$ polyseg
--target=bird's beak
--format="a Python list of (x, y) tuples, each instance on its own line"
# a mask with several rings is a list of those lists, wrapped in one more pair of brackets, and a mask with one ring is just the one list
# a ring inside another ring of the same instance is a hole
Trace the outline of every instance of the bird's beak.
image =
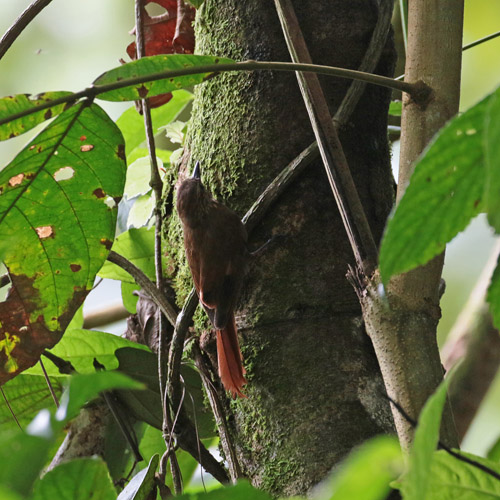
[(193, 179), (201, 180), (201, 172), (200, 163), (201, 162), (197, 161), (194, 168), (192, 176)]

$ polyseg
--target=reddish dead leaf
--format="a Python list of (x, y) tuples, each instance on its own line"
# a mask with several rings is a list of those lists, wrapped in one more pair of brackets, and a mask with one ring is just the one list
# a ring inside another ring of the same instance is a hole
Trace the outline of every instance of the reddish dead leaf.
[(23, 180), (25, 176), (24, 173), (20, 173), (20, 174), (14, 176), (10, 178), (8, 182), (11, 187), (14, 187), (22, 183)]
[[(145, 55), (149, 56), (163, 54), (190, 54), (194, 53), (195, 43), (193, 24), (196, 10), (182, 0), (146, 0), (144, 4), (155, 3), (165, 8), (167, 12), (160, 16), (151, 17), (144, 9), (144, 30)], [(168, 93), (149, 98), (149, 103), (152, 108), (161, 106), (170, 100), (172, 95)], [(129, 56), (133, 60), (137, 59), (136, 43), (132, 42), (126, 49)], [(146, 96), (140, 94), (143, 99)]]
[(77, 309), (79, 308), (88, 292), (87, 290), (75, 290), (68, 310), (58, 318), (60, 328), (55, 331), (49, 330), (42, 316), (32, 317), (32, 313), (40, 307), (38, 289), (33, 286), (33, 279), (22, 275), (18, 276), (10, 274), (12, 285), (6, 300), (0, 304), (0, 386), (36, 363), (45, 349), (50, 349), (58, 342)]
[(93, 145), (88, 144), (86, 145), (82, 145), (80, 148), (80, 149), (82, 152), (86, 152), (90, 151), (95, 148), (94, 147)]
[(45, 239), (50, 237), (54, 237), (54, 231), (52, 226), (42, 226), (35, 228), (35, 229), (40, 239)]

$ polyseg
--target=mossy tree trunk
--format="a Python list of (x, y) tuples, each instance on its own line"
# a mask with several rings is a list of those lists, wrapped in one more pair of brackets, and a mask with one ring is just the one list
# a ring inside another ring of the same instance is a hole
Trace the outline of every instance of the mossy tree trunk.
[[(250, 234), (250, 248), (256, 248), (274, 233), (288, 236), (255, 261), (248, 275), (236, 315), (248, 379), (247, 397), (231, 404), (234, 417), (230, 422), (242, 470), (254, 484), (276, 494), (292, 495), (309, 490), (356, 445), (375, 434), (392, 430), (392, 421), (375, 355), (364, 330), (358, 300), (345, 276), (348, 264), (354, 261), (322, 164), (318, 157), (271, 208), (263, 222)], [(198, 87), (187, 147), (190, 168), (198, 159), (204, 168), (204, 181), (218, 197), (242, 216), (272, 179), (314, 139), (294, 73), (253, 72), (221, 75)], [(394, 197), (386, 128), (390, 90), (369, 86), (340, 137), (377, 241), (379, 240)], [(232, 57), (237, 60), (289, 60), (273, 1), (205, 0), (197, 16), (197, 53)], [(377, 16), (377, 0), (310, 0), (294, 3), (314, 63), (357, 69), (367, 47)], [(340, 103), (350, 81), (321, 77), (332, 115)], [(395, 56), (390, 39), (376, 72), (392, 76)]]

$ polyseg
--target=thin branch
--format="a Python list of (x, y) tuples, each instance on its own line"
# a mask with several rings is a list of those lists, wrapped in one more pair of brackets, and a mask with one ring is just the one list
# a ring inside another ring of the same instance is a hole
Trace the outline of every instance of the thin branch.
[(498, 31), (487, 36), (470, 43), (464, 46), (463, 45), (462, 51), (464, 51), (479, 45), (483, 43), (498, 37), (500, 36), (500, 31)]
[[(375, 269), (377, 260), (377, 248), (348, 166), (346, 159), (335, 128), (332, 123), (327, 103), (320, 84), (316, 74), (297, 72), (300, 88), (319, 147), (329, 182), (339, 209), (358, 267), (369, 277)], [(290, 0), (275, 0), (275, 4), (292, 60), (310, 62), (310, 56), (291, 2)]]
[(59, 408), (59, 401), (53, 387), (42, 360), (40, 357), (39, 362), (45, 379), (51, 395), (56, 407)]
[(0, 386), (0, 392), (1, 392), (5, 402), (14, 420), (21, 431), (23, 430), (17, 417), (10, 404), (4, 391), (3, 387)]
[(90, 329), (99, 327), (113, 323), (127, 318), (130, 314), (128, 310), (120, 302), (119, 304), (111, 305), (101, 309), (96, 310), (90, 313), (84, 315), (83, 329)]
[(4, 56), (7, 51), (22, 32), (29, 24), (44, 8), (50, 4), (52, 0), (35, 0), (27, 7), (4, 34), (0, 40), (0, 59)]
[(177, 315), (176, 311), (163, 294), (154, 284), (138, 267), (121, 255), (111, 250), (108, 255), (107, 260), (117, 265), (129, 273), (134, 279), (145, 291), (158, 306), (171, 324), (175, 326)]
[(9, 122), (57, 105), (67, 103), (73, 103), (82, 98), (95, 98), (104, 93), (149, 82), (189, 75), (209, 73), (217, 74), (225, 72), (238, 71), (272, 70), (277, 71), (297, 71), (321, 74), (342, 78), (357, 80), (386, 87), (406, 93), (412, 96), (413, 100), (418, 103), (426, 102), (431, 93), (431, 89), (423, 82), (410, 83), (368, 73), (342, 68), (310, 64), (304, 64), (285, 62), (248, 61), (243, 62), (211, 64), (196, 66), (174, 70), (169, 70), (157, 73), (130, 78), (103, 85), (94, 85), (73, 94), (49, 101), (37, 106), (8, 116), (0, 120), (0, 126)]
[[(391, 24), (393, 9), (393, 0), (380, 0), (379, 11), (377, 21), (373, 31), (370, 43), (357, 71), (367, 72), (371, 73), (375, 70), (383, 50), (386, 45)], [(366, 83), (358, 80), (353, 80), (334, 117), (334, 123), (338, 128), (344, 126), (356, 107), (357, 104), (366, 87)]]
[[(161, 241), (162, 219), (161, 212), (162, 192), (163, 184), (159, 174), (152, 121), (151, 110), (148, 99), (141, 100), (144, 121), (144, 125), (150, 160), (150, 183), (155, 195), (155, 261), (156, 287), (160, 296), (163, 296), (163, 283)], [(166, 379), (165, 367), (167, 361), (166, 357), (166, 326), (162, 314), (163, 310), (159, 309), (158, 314), (159, 339), (158, 352), (158, 367), (160, 394), (162, 399), (163, 417), (163, 433), (171, 469), (175, 492), (177, 495), (182, 494), (182, 476), (176, 456), (171, 446), (171, 442), (175, 423), (171, 421), (167, 402)], [(145, 57), (144, 22), (144, 0), (135, 0), (135, 22), (137, 59)], [(172, 325), (171, 316), (169, 320)]]

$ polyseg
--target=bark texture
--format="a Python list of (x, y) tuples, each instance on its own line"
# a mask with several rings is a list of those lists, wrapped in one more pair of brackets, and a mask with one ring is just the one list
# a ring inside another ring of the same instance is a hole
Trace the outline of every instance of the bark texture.
[[(355, 445), (376, 434), (392, 430), (392, 423), (376, 359), (369, 339), (365, 334), (358, 300), (345, 276), (348, 264), (354, 261), (323, 167), (319, 159), (302, 174), (270, 210), (264, 222), (250, 234), (250, 246), (256, 248), (274, 233), (289, 237), (273, 247), (253, 264), (246, 281), (236, 316), (248, 380), (247, 399), (231, 403), (234, 416), (230, 422), (243, 472), (255, 485), (282, 496), (303, 493), (322, 479)], [(314, 140), (294, 74), (258, 72), (221, 75), (198, 87), (188, 141), (189, 166), (197, 159), (202, 163), (205, 184), (241, 216), (279, 171)], [(378, 242), (394, 196), (386, 128), (390, 90), (369, 86), (340, 137), (363, 203)], [(232, 57), (237, 60), (290, 60), (272, 1), (205, 0), (197, 19), (197, 53)], [(314, 63), (357, 69), (368, 44), (377, 16), (376, 0), (306, 0), (294, 5)], [(350, 81), (321, 77), (332, 115), (340, 103)], [(395, 56), (390, 39), (376, 72), (392, 76)]]

